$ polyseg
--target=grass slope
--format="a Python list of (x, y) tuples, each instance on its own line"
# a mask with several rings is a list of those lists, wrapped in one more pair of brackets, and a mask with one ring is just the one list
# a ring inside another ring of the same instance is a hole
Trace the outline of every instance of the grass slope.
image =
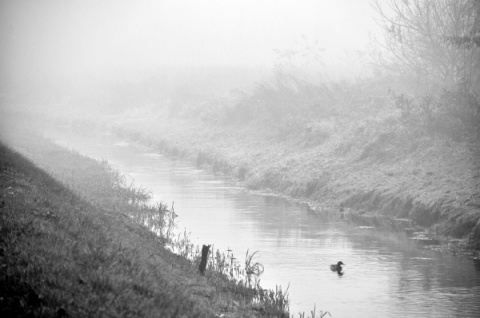
[(252, 305), (254, 290), (241, 286), (222, 275), (209, 271), (203, 276), (198, 275), (198, 265), (165, 249), (165, 240), (134, 221), (135, 213), (152, 211), (131, 201), (135, 197), (140, 200), (143, 194), (135, 190), (121, 187), (121, 178), (110, 170), (106, 165), (61, 148), (33, 135), (16, 135), (14, 145), (50, 174), (36, 166), (23, 156), (0, 143), (0, 316), (6, 317), (213, 317), (223, 312), (224, 317), (289, 316), (286, 312), (265, 309), (261, 304)]

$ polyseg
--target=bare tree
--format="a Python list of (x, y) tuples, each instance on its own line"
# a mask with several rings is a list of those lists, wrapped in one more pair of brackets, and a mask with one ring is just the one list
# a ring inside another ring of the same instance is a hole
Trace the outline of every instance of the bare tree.
[(479, 87), (480, 77), (480, 47), (476, 45), (456, 45), (449, 39), (462, 38), (468, 36), (475, 37), (479, 29), (479, 23), (480, 0), (395, 0), (383, 1), (374, 0), (373, 5), (378, 14), (378, 22), (387, 34), (383, 45), (388, 54), (388, 58), (383, 59), (383, 65), (398, 71), (412, 71), (416, 74), (431, 80), (439, 80), (446, 84), (464, 84), (470, 88)]

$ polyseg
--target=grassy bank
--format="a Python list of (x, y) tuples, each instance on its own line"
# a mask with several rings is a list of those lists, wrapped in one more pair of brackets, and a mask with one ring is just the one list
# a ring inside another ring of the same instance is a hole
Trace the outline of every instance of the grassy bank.
[[(371, 135), (350, 131), (348, 140), (342, 141), (333, 133), (320, 145), (305, 145), (307, 137), (301, 132), (283, 139), (279, 138), (260, 123), (254, 127), (210, 127), (194, 121), (174, 119), (145, 131), (145, 122), (142, 120), (142, 130), (138, 129), (140, 122), (135, 120), (121, 121), (114, 129), (119, 135), (156, 148), (176, 156), (185, 157), (198, 164), (211, 166), (214, 171), (236, 178), (251, 189), (272, 192), (311, 203), (315, 210), (326, 210), (340, 214), (340, 210), (355, 214), (364, 210), (373, 215), (385, 215), (394, 218), (409, 218), (417, 224), (439, 234), (467, 240), (472, 248), (479, 248), (478, 237), (470, 236), (480, 218), (478, 186), (479, 176), (478, 145), (440, 140), (423, 139), (409, 140), (407, 136), (376, 132)], [(373, 125), (389, 125), (374, 122)]]
[[(17, 132), (12, 134), (3, 132), (2, 139), (7, 139), (22, 155), (1, 144), (0, 149), (1, 224), (0, 257), (0, 305), (2, 316), (33, 317), (98, 317), (102, 316), (169, 317), (212, 317), (222, 315), (226, 317), (288, 317), (288, 300), (282, 292), (268, 291), (245, 278), (253, 278), (240, 269), (230, 278), (225, 266), (229, 261), (219, 252), (210, 258), (205, 277), (198, 273), (198, 253), (186, 249), (188, 238), (176, 240), (168, 234), (175, 212), (163, 205), (152, 207), (142, 204), (149, 194), (125, 183), (125, 178), (107, 165), (66, 150), (34, 135)], [(260, 265), (247, 255), (246, 269), (253, 270)], [(169, 250), (173, 247), (184, 250), (184, 256), (176, 255)], [(153, 227), (159, 235), (155, 235), (149, 228)]]

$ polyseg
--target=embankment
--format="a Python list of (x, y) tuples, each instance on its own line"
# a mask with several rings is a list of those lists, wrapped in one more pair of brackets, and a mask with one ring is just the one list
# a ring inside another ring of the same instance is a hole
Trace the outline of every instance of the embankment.
[(261, 301), (252, 302), (256, 292), (209, 269), (202, 277), (198, 272), (198, 264), (174, 254), (165, 248), (165, 239), (154, 234), (146, 227), (135, 221), (138, 215), (149, 214), (162, 215), (169, 212), (162, 207), (149, 207), (139, 204), (145, 194), (137, 189), (126, 187), (121, 176), (107, 165), (64, 149), (36, 136), (17, 131), (7, 136), (2, 134), (22, 155), (0, 143), (0, 312), (2, 317), (97, 317), (111, 316), (126, 317), (215, 317), (221, 314), (225, 317), (256, 316), (270, 315), (288, 317), (287, 313), (265, 307)]

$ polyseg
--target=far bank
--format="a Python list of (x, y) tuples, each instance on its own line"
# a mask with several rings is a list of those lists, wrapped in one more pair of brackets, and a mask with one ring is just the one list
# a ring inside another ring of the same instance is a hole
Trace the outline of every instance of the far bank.
[(303, 114), (277, 117), (260, 116), (247, 120), (218, 120), (219, 114), (212, 115), (212, 111), (223, 112), (210, 105), (200, 107), (186, 107), (179, 114), (166, 107), (135, 108), (121, 114), (94, 116), (84, 114), (70, 117), (60, 116), (55, 121), (69, 124), (80, 132), (84, 129), (96, 129), (113, 132), (119, 136), (170, 155), (184, 158), (230, 178), (252, 190), (268, 192), (309, 203), (316, 213), (328, 212), (359, 219), (379, 216), (393, 219), (410, 219), (412, 227), (422, 227), (432, 234), (456, 240), (464, 248), (480, 250), (480, 146), (476, 138), (457, 140), (441, 135), (423, 135), (405, 128), (400, 119), (401, 115), (391, 107), (380, 108), (374, 115), (344, 112), (321, 117), (317, 114), (307, 117)]
[(402, 219), (406, 218), (436, 234), (465, 240), (471, 249), (480, 249), (480, 150), (478, 143), (457, 142), (448, 140), (426, 138), (410, 139), (410, 136), (389, 131), (386, 123), (383, 131), (368, 132), (380, 128), (364, 126), (345, 133), (340, 136), (333, 133), (326, 136), (317, 136), (310, 130), (281, 133), (277, 125), (259, 123), (255, 126), (225, 126), (207, 125), (197, 120), (173, 119), (149, 122), (143, 119), (128, 118), (119, 120), (111, 125), (111, 129), (119, 135), (145, 145), (151, 146), (169, 154), (186, 158), (200, 165), (208, 165), (215, 171), (236, 179), (250, 189), (270, 192), (310, 203), (315, 210), (337, 211), (340, 217), (344, 213), (385, 216)]

